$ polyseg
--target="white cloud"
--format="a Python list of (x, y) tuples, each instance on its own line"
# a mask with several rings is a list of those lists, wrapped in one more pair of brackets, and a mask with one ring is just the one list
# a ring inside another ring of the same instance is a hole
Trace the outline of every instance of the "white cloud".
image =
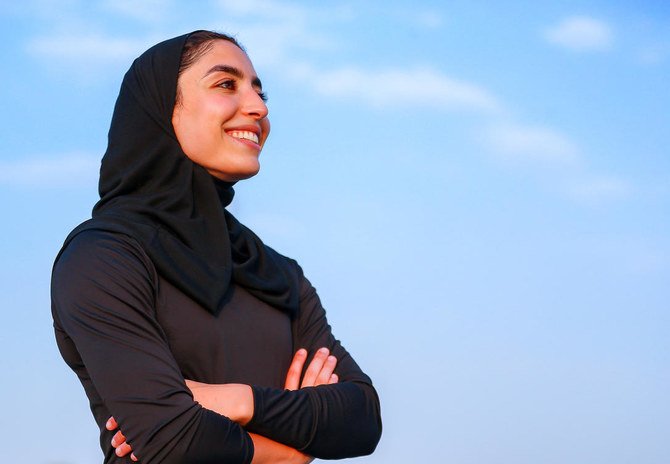
[(37, 37), (27, 44), (27, 48), (30, 53), (48, 58), (57, 60), (97, 62), (104, 61), (124, 61), (128, 62), (139, 54), (153, 42), (149, 40), (144, 40), (103, 36), (99, 34), (68, 34), (61, 35)]
[(500, 105), (496, 98), (484, 89), (474, 84), (453, 78), (427, 68), (402, 69), (366, 70), (354, 67), (349, 67), (328, 71), (319, 71), (308, 65), (304, 64), (290, 67), (294, 78), (303, 80), (321, 95), (338, 98), (354, 98), (377, 107), (410, 106), (414, 107), (425, 106), (447, 110), (464, 109), (492, 112), (500, 111)]
[(37, 188), (74, 187), (94, 185), (98, 178), (100, 165), (100, 157), (75, 153), (53, 157), (31, 157), (10, 161), (0, 161), (0, 185)]
[(613, 41), (613, 34), (609, 25), (602, 21), (586, 16), (572, 16), (561, 21), (557, 24), (546, 29), (543, 35), (550, 43), (577, 51), (600, 51), (609, 49)]
[(532, 162), (544, 164), (574, 165), (579, 159), (579, 154), (576, 145), (565, 135), (551, 128), (540, 126), (533, 126), (505, 123), (499, 123), (490, 127), (486, 133), (486, 141), (498, 156), (506, 160), (517, 162)]

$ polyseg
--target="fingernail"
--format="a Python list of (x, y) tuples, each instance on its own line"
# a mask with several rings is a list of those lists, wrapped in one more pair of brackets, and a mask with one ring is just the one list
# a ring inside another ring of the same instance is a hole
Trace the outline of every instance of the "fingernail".
[(328, 354), (329, 352), (329, 350), (327, 348), (323, 347), (318, 350), (318, 351), (323, 354)]
[(332, 356), (332, 355), (327, 358), (328, 363), (329, 362), (335, 362), (336, 360), (335, 356)]
[(301, 356), (305, 356), (307, 354), (307, 350), (303, 348), (302, 348), (298, 350), (297, 354)]

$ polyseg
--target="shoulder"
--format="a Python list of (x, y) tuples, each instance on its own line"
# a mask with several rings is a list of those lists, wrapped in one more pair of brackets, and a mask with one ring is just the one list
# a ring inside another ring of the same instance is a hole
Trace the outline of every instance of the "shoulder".
[(127, 235), (121, 233), (97, 229), (86, 229), (68, 238), (56, 259), (54, 266), (55, 269), (63, 266), (68, 267), (73, 260), (78, 266), (84, 266), (106, 264), (113, 266), (119, 264), (119, 260), (128, 263), (135, 262), (153, 270), (150, 260), (137, 240)]
[(313, 289), (312, 285), (306, 277), (300, 264), (294, 259), (281, 254), (265, 244), (266, 249), (274, 255), (277, 262), (281, 263), (281, 266), (296, 283), (301, 295), (310, 289)]
[(96, 229), (87, 229), (67, 238), (66, 242), (55, 261), (52, 274), (52, 295), (62, 293), (84, 293), (91, 288), (144, 285), (154, 286), (157, 281), (156, 271), (151, 261), (138, 242), (130, 236), (120, 233)]

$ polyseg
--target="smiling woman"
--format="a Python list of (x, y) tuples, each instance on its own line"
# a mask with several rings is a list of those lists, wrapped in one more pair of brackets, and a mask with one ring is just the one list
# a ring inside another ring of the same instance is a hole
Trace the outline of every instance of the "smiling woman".
[(55, 262), (52, 280), (52, 310), (57, 343), (63, 357), (81, 380), (97, 423), (106, 464), (138, 460), (144, 463), (308, 463), (315, 457), (336, 459), (372, 453), (381, 435), (379, 400), (371, 382), (332, 333), (319, 299), (297, 262), (278, 254), (238, 221), (225, 209), (233, 198), (233, 182), (255, 175), (259, 169), (259, 156), (270, 129), (262, 86), (246, 53), (231, 37), (206, 31), (199, 31), (157, 44), (138, 58), (126, 73), (114, 111), (107, 150), (102, 161), (99, 190), (101, 195), (91, 217), (68, 236)]
[(229, 181), (241, 180), (255, 175), (260, 168), (259, 155), (270, 129), (267, 110), (261, 84), (250, 61), (245, 52), (232, 42), (217, 40), (212, 43), (209, 51), (186, 70), (181, 73), (178, 80), (179, 97), (173, 113), (172, 122), (175, 132), (184, 152), (191, 160), (207, 169), (210, 174), (222, 180)]

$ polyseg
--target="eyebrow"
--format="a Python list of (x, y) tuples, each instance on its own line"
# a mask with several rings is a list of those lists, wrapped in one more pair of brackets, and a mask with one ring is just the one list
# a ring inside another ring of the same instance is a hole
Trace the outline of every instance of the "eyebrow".
[[(204, 75), (203, 78), (213, 73), (217, 72), (221, 72), (229, 74), (240, 79), (244, 79), (244, 73), (239, 69), (233, 66), (222, 64), (218, 64), (209, 69)], [(262, 84), (260, 80), (256, 75), (252, 79), (252, 85), (258, 87), (262, 90)]]

